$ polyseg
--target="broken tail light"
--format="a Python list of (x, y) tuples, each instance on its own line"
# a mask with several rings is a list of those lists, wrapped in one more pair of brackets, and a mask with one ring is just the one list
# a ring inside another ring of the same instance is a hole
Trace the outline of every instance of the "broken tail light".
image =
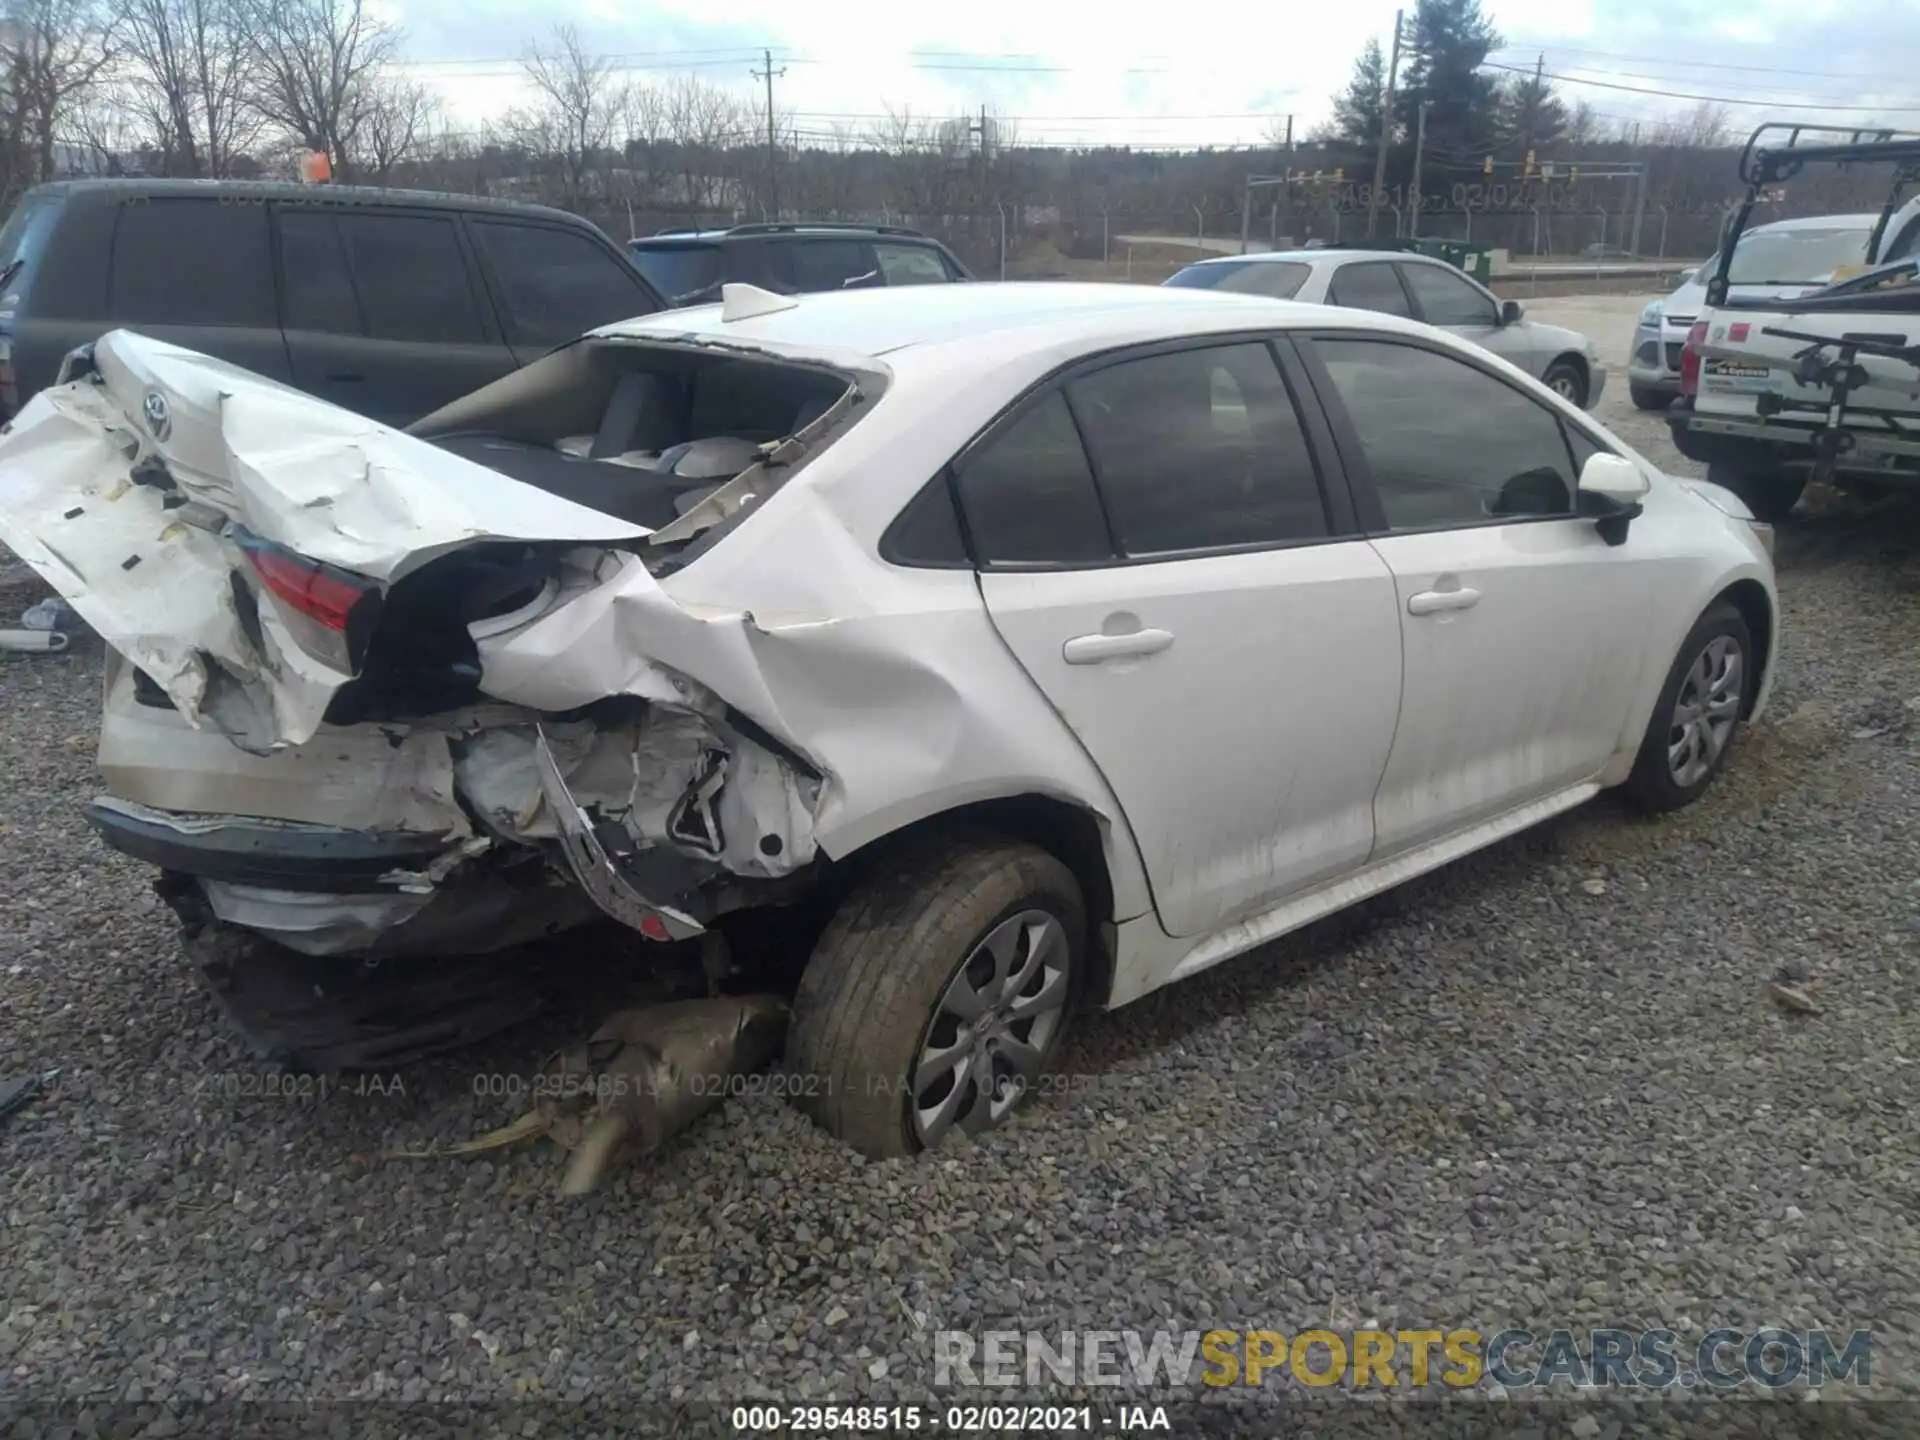
[(251, 588), (238, 583), (234, 587), (243, 626), (257, 647), (262, 644), (257, 611), (248, 612), (253, 590), (263, 590), (274, 598), (290, 632), (302, 648), (348, 675), (357, 673), (381, 605), (382, 591), (375, 583), (338, 568), (313, 561), (293, 551), (234, 527), (231, 536), (244, 554), (254, 582)]
[(1702, 359), (1700, 349), (1707, 337), (1708, 325), (1705, 320), (1695, 322), (1690, 331), (1681, 353), (1680, 375), (1680, 395), (1689, 397), (1696, 396), (1699, 389)]

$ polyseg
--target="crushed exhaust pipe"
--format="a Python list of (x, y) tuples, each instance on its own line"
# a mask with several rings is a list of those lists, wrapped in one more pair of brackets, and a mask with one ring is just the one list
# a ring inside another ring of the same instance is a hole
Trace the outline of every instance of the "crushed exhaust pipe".
[(614, 1012), (585, 1043), (556, 1054), (544, 1069), (539, 1089), (549, 1097), (535, 1109), (496, 1131), (452, 1147), (390, 1153), (389, 1158), (434, 1158), (482, 1153), (545, 1135), (572, 1153), (560, 1187), (564, 1195), (582, 1195), (597, 1189), (618, 1160), (648, 1154), (721, 1104), (736, 1087), (735, 1079), (761, 1068), (778, 1052), (784, 1039), (789, 1008), (777, 995), (755, 995), (673, 1001)]

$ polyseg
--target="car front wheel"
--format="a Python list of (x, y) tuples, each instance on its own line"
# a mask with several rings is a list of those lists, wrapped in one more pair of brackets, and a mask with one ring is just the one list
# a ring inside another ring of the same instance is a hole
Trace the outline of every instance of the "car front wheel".
[(1667, 410), (1674, 396), (1670, 392), (1636, 384), (1629, 384), (1629, 393), (1632, 404), (1638, 409), (1644, 411)]
[(875, 865), (844, 900), (817, 944), (799, 984), (789, 1034), (788, 1056), (797, 1104), (825, 1129), (869, 1158), (887, 1158), (938, 1146), (957, 1130), (976, 1135), (999, 1127), (1034, 1092), (1067, 1024), (1084, 969), (1084, 902), (1072, 873), (1052, 855), (1032, 845), (979, 836), (924, 844)]
[(1629, 798), (1648, 810), (1666, 811), (1690, 804), (1706, 790), (1723, 765), (1757, 678), (1751, 633), (1740, 611), (1729, 603), (1719, 601), (1699, 619), (1680, 649), (1658, 699), (1634, 767), (1624, 787)]
[(1575, 361), (1563, 358), (1552, 362), (1542, 376), (1542, 382), (1550, 389), (1576, 407), (1585, 408), (1588, 392), (1588, 380), (1584, 369)]

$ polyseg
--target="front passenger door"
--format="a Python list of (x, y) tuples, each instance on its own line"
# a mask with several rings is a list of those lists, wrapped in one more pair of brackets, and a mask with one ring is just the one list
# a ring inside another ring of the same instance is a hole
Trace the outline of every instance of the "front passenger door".
[(1106, 777), (1140, 848), (1162, 924), (1175, 937), (1201, 937), (1317, 882), (1363, 866), (1373, 845), (1371, 799), (1389, 753), (1400, 690), (1400, 637), (1391, 575), (1378, 553), (1333, 517), (1300, 415), (1271, 349), (1257, 341), (1223, 341), (1093, 362), (1025, 403), (956, 463), (956, 490), (976, 551), (982, 594), (998, 632)]
[(1597, 445), (1545, 403), (1463, 357), (1408, 337), (1347, 334), (1316, 336), (1307, 348), (1332, 407), (1362, 517), (1394, 578), (1404, 642), (1404, 681), (1399, 725), (1375, 805), (1376, 862), (1594, 778), (1612, 756), (1638, 686), (1655, 576), (1635, 571), (1664, 561), (1633, 538), (1611, 547), (1576, 509), (1577, 461)]

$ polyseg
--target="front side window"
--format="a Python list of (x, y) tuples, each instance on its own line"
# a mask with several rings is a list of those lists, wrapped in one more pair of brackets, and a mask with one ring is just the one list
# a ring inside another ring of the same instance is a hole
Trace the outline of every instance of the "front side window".
[(1328, 534), (1327, 520), (1311, 457), (1297, 413), (1272, 353), (1264, 344), (1246, 343), (1181, 351), (1117, 363), (1069, 383), (1068, 394), (1096, 466), (1100, 490), (1121, 552), (1131, 556), (1315, 539)]
[(1492, 300), (1462, 276), (1440, 265), (1408, 264), (1401, 267), (1402, 274), (1419, 305), (1425, 323), (1437, 326), (1488, 327), (1497, 324), (1497, 310)]
[(1531, 398), (1460, 359), (1410, 345), (1372, 340), (1323, 339), (1313, 342), (1357, 435), (1390, 529), (1397, 531), (1452, 527), (1573, 513), (1576, 481), (1567, 440), (1558, 418)]
[(1341, 267), (1336, 273), (1329, 290), (1329, 297), (1334, 305), (1411, 318), (1411, 310), (1393, 265), (1385, 262), (1365, 262)]

